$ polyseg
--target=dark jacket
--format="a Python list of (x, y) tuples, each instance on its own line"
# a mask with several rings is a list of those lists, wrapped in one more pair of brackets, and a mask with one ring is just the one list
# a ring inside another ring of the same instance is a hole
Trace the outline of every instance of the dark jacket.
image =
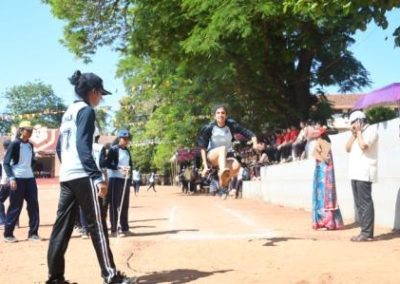
[[(232, 135), (232, 141), (235, 139), (233, 134), (239, 134), (243, 135), (246, 139), (250, 140), (251, 138), (255, 136), (255, 134), (251, 131), (243, 127), (238, 123), (234, 120), (230, 118), (229, 117), (226, 121), (226, 125), (229, 129)], [(215, 121), (213, 121), (208, 124), (201, 129), (200, 135), (197, 142), (199, 147), (204, 148), (202, 149), (207, 149), (210, 139), (211, 139), (213, 127), (217, 125)]]
[[(21, 139), (17, 138), (15, 140), (11, 142), (8, 148), (4, 158), (3, 166), (6, 173), (9, 178), (15, 178), (14, 174), (12, 170), (12, 165), (15, 165), (19, 163), (20, 153), (20, 147), (21, 143), (24, 143)], [(35, 162), (35, 155), (33, 151), (34, 148), (32, 143), (28, 142), (26, 143), (29, 143), (32, 149), (32, 159), (31, 166), (32, 168)]]
[[(107, 155), (105, 164), (108, 169), (117, 170), (118, 170), (119, 156), (119, 152), (120, 146), (118, 145), (113, 145), (109, 150), (108, 155)], [(128, 151), (129, 159), (129, 165), (131, 169), (133, 168), (132, 163), (130, 152), (127, 148), (126, 150)]]

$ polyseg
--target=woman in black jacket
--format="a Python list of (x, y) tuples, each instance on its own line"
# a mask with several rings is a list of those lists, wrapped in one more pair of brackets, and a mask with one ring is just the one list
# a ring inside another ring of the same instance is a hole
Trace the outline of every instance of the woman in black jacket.
[[(198, 140), (198, 144), (201, 148), (201, 154), (203, 166), (203, 175), (209, 170), (209, 164), (213, 167), (218, 167), (219, 171), (218, 173), (220, 186), (224, 188), (228, 186), (230, 179), (238, 174), (240, 168), (240, 164), (237, 160), (233, 158), (233, 149), (232, 145), (235, 138), (234, 134), (240, 134), (249, 140), (252, 140), (254, 149), (258, 149), (258, 143), (256, 135), (251, 131), (243, 127), (233, 119), (228, 118), (227, 107), (224, 105), (217, 105), (213, 110), (214, 120), (208, 124), (202, 129)], [(230, 158), (228, 162), (226, 157)]]
[(45, 284), (61, 284), (70, 283), (64, 280), (65, 266), (65, 261), (64, 257), (73, 229), (78, 208), (80, 205), (87, 220), (91, 238), (101, 270), (101, 274), (105, 284), (128, 284), (136, 282), (136, 278), (130, 278), (117, 271), (109, 243), (106, 221), (102, 212), (102, 203), (99, 198), (105, 198), (107, 191), (107, 186), (103, 176), (94, 159), (92, 151), (96, 117), (94, 109), (100, 102), (103, 96), (111, 94), (103, 88), (102, 79), (93, 73), (83, 73), (76, 71), (70, 79), (71, 84), (75, 86), (75, 93), (80, 99), (71, 104), (63, 115), (57, 152), (60, 154), (61, 165), (60, 170), (60, 195), (56, 219), (49, 242), (48, 257), (49, 278)]
[(109, 170), (109, 182), (107, 202), (110, 206), (111, 237), (123, 237), (130, 233), (128, 222), (128, 214), (130, 190), (129, 191), (131, 182), (130, 175), (132, 167), (132, 161), (128, 147), (130, 136), (129, 131), (125, 129), (121, 129), (118, 133), (117, 144), (112, 147), (111, 148), (108, 153), (106, 162), (106, 166)]
[(19, 124), (19, 128), (15, 140), (11, 142), (7, 150), (3, 163), (4, 169), (10, 181), (10, 204), (7, 212), (4, 233), (4, 239), (6, 242), (13, 243), (18, 241), (13, 234), (17, 222), (22, 209), (24, 198), (27, 202), (27, 207), (29, 218), (29, 225), (28, 240), (40, 240), (38, 235), (39, 223), (39, 214), (38, 193), (36, 181), (32, 169), (34, 162), (34, 152), (33, 145), (29, 142), (33, 129), (29, 121), (23, 121)]

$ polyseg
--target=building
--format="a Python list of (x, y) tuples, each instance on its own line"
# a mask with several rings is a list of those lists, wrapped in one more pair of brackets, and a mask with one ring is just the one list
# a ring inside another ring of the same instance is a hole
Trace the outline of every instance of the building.
[[(45, 178), (58, 177), (59, 173), (60, 163), (56, 153), (56, 148), (58, 140), (60, 134), (58, 129), (49, 129), (40, 125), (35, 125), (33, 131), (30, 141), (33, 145), (36, 156), (36, 162), (34, 168), (34, 172), (35, 176), (41, 178)], [(15, 134), (10, 136), (0, 136), (0, 159), (3, 160), (5, 154), (4, 150), (2, 146), (4, 140), (12, 138), (10, 137), (15, 137)], [(100, 136), (99, 143), (104, 144), (111, 143), (115, 140), (116, 136)], [(15, 128), (11, 131), (15, 133)]]

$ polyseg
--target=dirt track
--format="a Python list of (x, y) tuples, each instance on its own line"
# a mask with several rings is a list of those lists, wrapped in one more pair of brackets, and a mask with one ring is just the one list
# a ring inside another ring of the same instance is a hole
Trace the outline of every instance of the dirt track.
[[(366, 243), (353, 243), (349, 241), (350, 237), (358, 233), (358, 228), (348, 222), (343, 231), (315, 231), (311, 229), (310, 213), (300, 210), (295, 210), (248, 200), (222, 200), (217, 197), (205, 196), (188, 196), (181, 194), (177, 188), (169, 187), (159, 187), (157, 193), (147, 192), (143, 186), (137, 197), (131, 195), (130, 223), (134, 236), (111, 239), (111, 245), (118, 268), (130, 275), (140, 276), (140, 283), (261, 283), (400, 283), (400, 274), (396, 272), (400, 258), (400, 235), (393, 233), (387, 228), (376, 228), (377, 241)], [(38, 242), (29, 242), (25, 240), (27, 232), (27, 215), (25, 209), (21, 215), (21, 228), (15, 230), (15, 235), (21, 241), (15, 244), (0, 243), (0, 283), (44, 283), (47, 276), (46, 254), (51, 227), (55, 217), (58, 194), (58, 188), (53, 186), (42, 186), (39, 190), (41, 223), (40, 234), (46, 240)], [(97, 261), (90, 240), (84, 240), (76, 236), (71, 240), (66, 257), (66, 278), (81, 284), (101, 283)]]

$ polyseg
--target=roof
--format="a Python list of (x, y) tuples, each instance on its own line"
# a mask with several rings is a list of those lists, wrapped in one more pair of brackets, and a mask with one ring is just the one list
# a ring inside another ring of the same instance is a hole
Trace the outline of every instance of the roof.
[(352, 109), (357, 100), (365, 94), (327, 94), (325, 96), (331, 104), (332, 108), (336, 110), (339, 110)]
[(34, 151), (41, 154), (48, 155), (55, 154), (56, 150), (57, 143), (59, 135), (59, 130), (57, 129), (49, 129), (45, 127), (34, 127), (34, 130), (30, 139), (30, 141), (33, 145), (34, 147)]

